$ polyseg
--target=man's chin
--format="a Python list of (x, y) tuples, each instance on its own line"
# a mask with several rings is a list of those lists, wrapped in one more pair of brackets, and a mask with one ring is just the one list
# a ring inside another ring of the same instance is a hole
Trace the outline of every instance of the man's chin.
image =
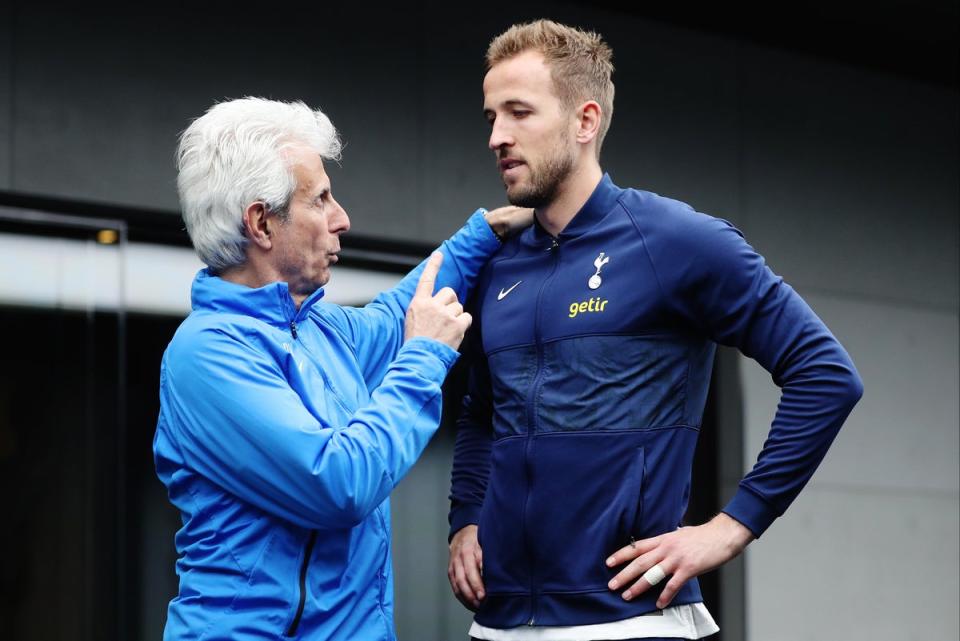
[(331, 278), (331, 272), (328, 270), (316, 278), (302, 281), (296, 283), (288, 282), (288, 287), (291, 295), (306, 297), (310, 296), (328, 284)]
[(514, 206), (520, 206), (517, 201), (524, 201), (528, 195), (527, 190), (522, 189), (517, 183), (509, 184), (505, 183), (505, 191), (508, 202)]
[(532, 208), (536, 209), (541, 208), (548, 204), (541, 194), (535, 193), (528, 190), (514, 190), (512, 191), (508, 188), (506, 193), (508, 202), (512, 205), (517, 207)]

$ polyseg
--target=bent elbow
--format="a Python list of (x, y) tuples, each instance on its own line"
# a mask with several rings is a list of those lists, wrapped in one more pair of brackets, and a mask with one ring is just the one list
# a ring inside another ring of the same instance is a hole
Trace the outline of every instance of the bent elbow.
[(382, 501), (368, 500), (355, 500), (349, 502), (341, 508), (340, 517), (345, 527), (355, 527), (370, 517)]
[(333, 500), (319, 500), (313, 506), (308, 506), (302, 515), (303, 525), (312, 529), (348, 529), (358, 526), (370, 516), (379, 504), (371, 501), (358, 500), (354, 496), (342, 495)]
[(862, 397), (864, 392), (864, 387), (862, 379), (854, 368), (847, 379), (845, 389), (845, 397), (849, 408), (852, 409)]
[(358, 457), (351, 460), (339, 458), (337, 464), (329, 465), (315, 473), (314, 478), (312, 520), (317, 520), (323, 528), (348, 528), (356, 526), (368, 519), (389, 495), (393, 485), (385, 471), (378, 465), (366, 466), (363, 459)]

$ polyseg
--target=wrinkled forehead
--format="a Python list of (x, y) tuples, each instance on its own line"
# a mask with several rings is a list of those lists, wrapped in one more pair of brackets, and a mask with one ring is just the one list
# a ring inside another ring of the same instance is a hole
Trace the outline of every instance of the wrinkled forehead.
[(297, 182), (296, 188), (298, 192), (322, 192), (330, 189), (330, 180), (325, 170), (323, 159), (317, 151), (304, 145), (294, 145), (284, 149), (283, 154), (291, 169)]

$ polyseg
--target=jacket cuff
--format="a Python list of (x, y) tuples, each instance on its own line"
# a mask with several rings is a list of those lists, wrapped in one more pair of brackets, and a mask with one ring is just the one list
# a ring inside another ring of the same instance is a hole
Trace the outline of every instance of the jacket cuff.
[(482, 506), (469, 504), (462, 504), (456, 508), (452, 508), (449, 516), (450, 528), (448, 536), (448, 543), (457, 532), (468, 525), (478, 525)]
[(471, 216), (468, 220), (467, 225), (472, 235), (476, 236), (482, 250), (488, 254), (492, 254), (500, 248), (501, 242), (490, 226), (487, 222), (485, 216), (487, 210), (483, 208), (479, 208)]
[(746, 486), (741, 485), (734, 496), (722, 511), (742, 524), (750, 530), (756, 538), (760, 537), (763, 533), (781, 513), (768, 502)]
[(423, 337), (415, 337), (406, 341), (399, 350), (397, 358), (401, 358), (406, 354), (414, 354), (428, 357), (418, 359), (422, 365), (419, 369), (429, 378), (437, 378), (441, 383), (453, 365), (459, 357), (459, 353), (447, 345), (431, 338)]

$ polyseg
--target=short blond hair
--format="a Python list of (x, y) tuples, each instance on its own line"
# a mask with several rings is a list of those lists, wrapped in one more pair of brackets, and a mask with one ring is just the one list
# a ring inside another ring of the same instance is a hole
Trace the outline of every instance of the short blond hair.
[(612, 121), (614, 95), (612, 51), (599, 34), (560, 24), (550, 20), (541, 19), (533, 22), (514, 25), (491, 41), (486, 54), (487, 71), (499, 63), (530, 50), (540, 52), (551, 71), (551, 77), (561, 103), (568, 109), (573, 109), (583, 100), (595, 100), (600, 106), (602, 113), (600, 128), (597, 138), (597, 155)]

